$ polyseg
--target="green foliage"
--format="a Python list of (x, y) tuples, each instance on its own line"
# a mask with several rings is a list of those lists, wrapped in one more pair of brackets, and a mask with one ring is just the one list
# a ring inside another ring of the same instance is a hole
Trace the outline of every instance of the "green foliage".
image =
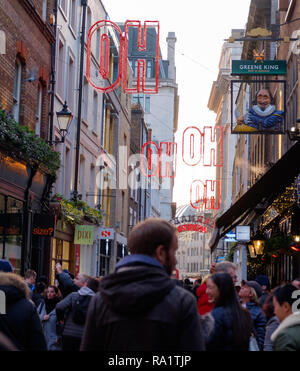
[(293, 240), (292, 236), (287, 235), (283, 232), (280, 232), (270, 238), (265, 240), (264, 250), (264, 254), (272, 256), (273, 254), (277, 254), (280, 252), (284, 252), (285, 254), (289, 252), (289, 247)]
[(232, 262), (233, 260), (234, 253), (235, 249), (238, 244), (236, 243), (234, 243), (230, 248), (230, 249), (225, 259), (225, 260), (230, 261)]
[(47, 174), (55, 176), (56, 173), (60, 166), (60, 157), (59, 153), (53, 150), (43, 139), (36, 137), (34, 132), (27, 127), (19, 124), (2, 109), (0, 107), (0, 146), (3, 151), (16, 160), (23, 160), (33, 167), (38, 167)]
[(55, 194), (52, 200), (54, 202), (59, 202), (61, 205), (61, 217), (64, 222), (69, 223), (73, 225), (78, 224), (80, 225), (83, 224), (84, 220), (88, 221), (93, 224), (100, 225), (102, 218), (102, 214), (99, 210), (89, 207), (85, 202), (81, 201), (73, 202), (75, 201), (68, 200), (64, 198), (59, 194)]

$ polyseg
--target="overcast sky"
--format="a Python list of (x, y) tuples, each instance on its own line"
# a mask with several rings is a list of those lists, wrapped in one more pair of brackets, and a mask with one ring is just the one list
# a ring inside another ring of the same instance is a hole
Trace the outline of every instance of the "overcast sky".
[[(112, 22), (124, 22), (128, 20), (159, 20), (161, 30), (160, 45), (164, 59), (167, 59), (166, 44), (166, 38), (169, 31), (175, 32), (177, 38), (176, 49), (176, 69), (180, 100), (179, 113), (179, 126), (176, 138), (178, 145), (181, 143), (182, 133), (186, 127), (196, 125), (200, 127), (206, 125), (215, 125), (215, 114), (207, 109), (207, 105), (213, 81), (217, 79), (220, 54), (224, 39), (229, 37), (232, 29), (244, 28), (247, 22), (250, 0), (185, 0), (102, 0)], [(213, 178), (214, 170), (209, 172), (201, 166), (190, 168), (184, 164), (179, 155), (174, 191), (174, 201), (177, 202), (177, 206), (188, 203), (190, 198), (190, 184), (197, 179), (204, 180)], [(181, 153), (179, 148), (177, 153)]]

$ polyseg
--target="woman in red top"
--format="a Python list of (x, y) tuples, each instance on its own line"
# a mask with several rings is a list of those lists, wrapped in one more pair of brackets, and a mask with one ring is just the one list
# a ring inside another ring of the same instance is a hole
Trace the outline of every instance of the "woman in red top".
[(198, 288), (196, 292), (198, 300), (197, 303), (199, 315), (203, 315), (210, 312), (211, 312), (214, 307), (214, 303), (213, 302), (209, 302), (208, 296), (206, 293), (207, 286), (206, 283), (207, 279), (211, 276), (209, 275), (208, 275), (204, 277), (201, 284)]

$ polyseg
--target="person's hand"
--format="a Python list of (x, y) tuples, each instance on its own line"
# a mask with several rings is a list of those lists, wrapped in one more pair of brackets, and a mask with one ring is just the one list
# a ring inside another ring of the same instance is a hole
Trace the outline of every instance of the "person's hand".
[(243, 115), (238, 118), (237, 119), (237, 124), (239, 125), (244, 124), (244, 116)]
[(44, 314), (43, 320), (47, 321), (48, 319), (49, 321), (50, 316), (46, 314), (45, 316)]
[(55, 270), (57, 274), (61, 274), (63, 272), (62, 267), (60, 263), (56, 263), (55, 266)]
[(210, 269), (210, 273), (213, 274), (214, 274), (216, 265), (216, 262), (212, 262)]

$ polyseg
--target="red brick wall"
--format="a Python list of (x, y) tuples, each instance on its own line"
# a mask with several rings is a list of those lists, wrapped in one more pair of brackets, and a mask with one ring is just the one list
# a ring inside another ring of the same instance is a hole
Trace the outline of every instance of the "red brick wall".
[[(20, 56), (23, 64), (21, 98), (20, 123), (29, 127), (33, 130), (35, 129), (38, 82), (40, 77), (44, 87), (42, 120), (41, 129), (41, 137), (47, 139), (48, 129), (48, 121), (50, 97), (48, 92), (51, 68), (51, 33), (48, 26), (43, 23), (41, 19), (41, 1), (19, 0), (0, 0), (0, 29), (4, 31), (6, 35), (6, 54), (0, 56), (0, 103), (7, 111), (11, 112), (13, 105), (14, 74), (16, 56)], [(25, 82), (24, 80), (28, 77), (26, 70), (37, 69), (37, 80), (33, 82)], [(47, 19), (49, 19), (49, 11), (53, 8), (54, 0), (48, 0), (48, 10)], [(31, 5), (36, 3), (36, 7)]]

